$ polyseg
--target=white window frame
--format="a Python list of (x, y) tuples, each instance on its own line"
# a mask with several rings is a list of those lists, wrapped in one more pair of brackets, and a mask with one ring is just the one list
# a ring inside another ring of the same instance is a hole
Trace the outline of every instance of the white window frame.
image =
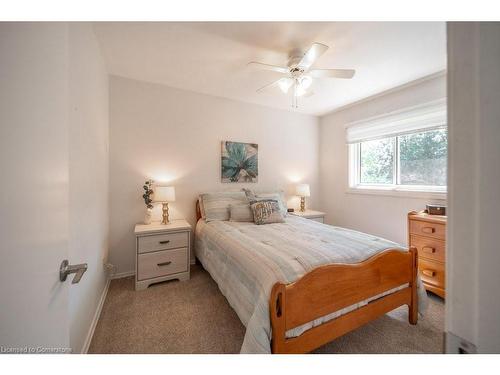
[[(417, 185), (402, 185), (398, 184), (399, 178), (399, 143), (396, 136), (385, 137), (386, 138), (393, 138), (394, 146), (394, 169), (393, 174), (394, 184), (364, 184), (360, 182), (361, 176), (361, 142), (348, 145), (348, 158), (349, 162), (348, 169), (349, 170), (348, 187), (347, 191), (351, 193), (372, 194), (394, 196), (402, 196), (418, 198), (439, 199), (446, 199), (447, 190), (447, 186)], [(416, 131), (411, 134), (420, 133)]]

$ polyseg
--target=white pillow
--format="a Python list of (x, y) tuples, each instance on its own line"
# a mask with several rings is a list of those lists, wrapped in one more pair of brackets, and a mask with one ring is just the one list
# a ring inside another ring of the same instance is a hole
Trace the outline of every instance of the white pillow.
[(214, 221), (228, 221), (230, 217), (229, 208), (230, 204), (248, 204), (248, 199), (243, 191), (239, 191), (237, 192), (219, 192), (202, 194), (201, 197), (205, 214), (205, 219), (207, 222)]
[(253, 212), (250, 206), (250, 204), (237, 204), (235, 205), (231, 204), (229, 209), (230, 211), (230, 221), (235, 222), (254, 222), (254, 217)]

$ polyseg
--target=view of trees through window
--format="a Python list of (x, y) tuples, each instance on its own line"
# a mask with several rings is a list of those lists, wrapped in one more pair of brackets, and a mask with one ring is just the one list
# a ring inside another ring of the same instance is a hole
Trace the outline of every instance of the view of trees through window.
[(447, 133), (446, 129), (433, 130), (377, 140), (368, 141), (360, 143), (360, 184), (389, 184), (435, 186), (446, 186), (447, 148)]
[(360, 182), (363, 184), (392, 184), (394, 179), (394, 138), (388, 138), (384, 139), (363, 142), (360, 144), (361, 156), (360, 161), (361, 171)]

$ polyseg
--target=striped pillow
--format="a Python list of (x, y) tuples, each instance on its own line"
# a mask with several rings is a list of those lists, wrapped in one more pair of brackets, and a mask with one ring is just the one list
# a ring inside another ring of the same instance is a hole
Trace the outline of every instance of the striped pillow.
[(233, 204), (244, 204), (248, 203), (248, 199), (243, 191), (236, 192), (219, 192), (202, 194), (201, 197), (205, 214), (205, 219), (207, 222), (214, 221), (228, 221), (230, 217), (229, 206)]
[(249, 204), (238, 204), (236, 205), (230, 205), (230, 221), (235, 222), (254, 222), (254, 216)]

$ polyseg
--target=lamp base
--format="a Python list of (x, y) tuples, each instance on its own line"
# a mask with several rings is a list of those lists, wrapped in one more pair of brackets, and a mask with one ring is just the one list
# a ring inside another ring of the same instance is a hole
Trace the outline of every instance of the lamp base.
[(162, 219), (161, 224), (168, 225), (166, 224), (170, 224), (169, 217), (169, 212), (168, 203), (162, 203)]
[(300, 210), (301, 212), (305, 212), (305, 197), (301, 197)]

